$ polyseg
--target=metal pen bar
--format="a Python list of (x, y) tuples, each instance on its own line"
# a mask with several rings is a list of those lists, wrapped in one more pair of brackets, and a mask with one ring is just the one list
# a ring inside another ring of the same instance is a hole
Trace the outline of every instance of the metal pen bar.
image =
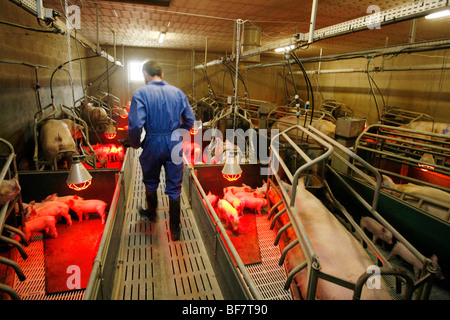
[[(359, 163), (375, 176), (375, 189), (373, 201), (372, 206), (372, 210), (376, 212), (378, 202), (381, 184), (382, 179), (380, 173), (373, 167), (356, 154), (351, 151), (347, 148), (324, 134), (318, 130), (310, 126), (310, 130), (311, 130), (320, 136), (331, 144), (336, 148), (337, 148)], [(362, 176), (366, 180), (370, 183), (373, 183), (373, 181), (368, 175), (364, 174), (353, 165), (344, 160), (349, 166), (350, 168)]]
[[(313, 160), (309, 159), (303, 151), (298, 154), (307, 162), (299, 168), (298, 168), (293, 176), (291, 196), (290, 197), (282, 186), (280, 189), (282, 198), (297, 239), (300, 245), (306, 261), (293, 269), (289, 273), (285, 288), (289, 287), (294, 275), (303, 269), (308, 265), (308, 272), (307, 299), (314, 299), (317, 286), (317, 282), (320, 271), (320, 265), (319, 258), (316, 253), (307, 233), (297, 214), (293, 214), (295, 210), (296, 191), (299, 177), (302, 172), (328, 158), (333, 152), (333, 147), (322, 139), (310, 131), (299, 125), (295, 125), (275, 135), (271, 141), (271, 154), (278, 157), (278, 161), (285, 168), (284, 162), (279, 156), (278, 152), (274, 152), (276, 148), (274, 148), (274, 141), (277, 141), (279, 135), (284, 135), (288, 132), (294, 129), (300, 130), (319, 144), (323, 146), (328, 150), (318, 157)], [(281, 265), (289, 249), (292, 249), (294, 245), (285, 247), (282, 253), (282, 260), (279, 261)], [(279, 186), (283, 183), (277, 172), (272, 172)], [(290, 138), (287, 142), (297, 151), (298, 147)]]
[(129, 153), (134, 150), (128, 149), (123, 164), (122, 169), (119, 173), (113, 197), (107, 219), (104, 227), (104, 231), (102, 235), (95, 259), (92, 266), (92, 270), (88, 281), (84, 297), (84, 300), (90, 300), (94, 298), (94, 290), (99, 290), (99, 286), (101, 288), (103, 280), (102, 267), (105, 260), (105, 256), (107, 253), (106, 247), (112, 235), (112, 228), (116, 215), (116, 210), (118, 202), (119, 197), (122, 190), (124, 177), (124, 170), (125, 164), (129, 161)]
[[(430, 145), (424, 143), (418, 142), (411, 140), (411, 136), (408, 136), (408, 140), (392, 137), (394, 136), (390, 136), (388, 137), (383, 135), (367, 132), (366, 131), (365, 136), (376, 138), (379, 138), (386, 141), (387, 144), (394, 146), (400, 146), (401, 148), (401, 145), (389, 143), (388, 140), (391, 141), (405, 142), (409, 145), (411, 145), (430, 148)], [(445, 151), (450, 152), (450, 149), (448, 148), (443, 147), (439, 146), (431, 146), (437, 150)], [(444, 141), (439, 141), (439, 143), (444, 144), (449, 144), (450, 146), (450, 142)], [(424, 140), (429, 140), (429, 139), (417, 137), (413, 138)], [(395, 132), (391, 132), (390, 134), (396, 134)], [(422, 150), (420, 149), (413, 149), (416, 150)], [(417, 131), (415, 134), (418, 135)], [(400, 134), (397, 135), (401, 136)], [(410, 148), (410, 146), (407, 147)]]
[[(376, 179), (375, 183), (374, 196), (373, 200), (375, 205), (369, 206), (367, 202), (354, 190), (343, 179), (330, 165), (326, 165), (329, 170), (333, 172), (344, 185), (348, 187), (349, 190), (366, 208), (370, 212), (390, 231), (392, 232), (394, 236), (404, 244), (409, 249), (414, 253), (414, 255), (422, 261), (426, 258), (419, 252), (399, 233), (376, 211), (376, 205), (378, 202), (381, 184), (381, 176), (379, 172), (373, 167), (365, 161), (360, 157), (344, 146), (333, 140), (325, 135), (314, 128), (310, 128), (315, 132), (320, 135), (325, 139), (329, 141), (332, 145), (338, 148), (349, 156), (353, 159), (359, 162), (367, 169), (375, 175)], [(362, 175), (367, 179), (369, 183), (373, 183), (369, 176)], [(351, 169), (357, 169), (352, 164)]]
[(352, 194), (376, 219), (390, 231), (393, 235), (396, 238), (406, 246), (420, 261), (424, 261), (426, 258), (418, 251), (399, 233), (381, 216), (379, 215), (377, 211), (372, 210), (372, 207), (352, 188), (350, 186), (331, 166), (327, 165), (327, 168), (334, 174), (335, 174), (338, 179)]
[[(194, 172), (194, 168), (192, 166), (188, 165), (189, 174), (195, 183), (195, 184), (206, 204), (211, 214), (214, 219), (215, 223), (219, 230), (229, 249), (231, 254), (236, 262), (237, 266), (241, 273), (245, 282), (249, 289), (254, 299), (258, 300), (262, 300), (262, 297), (254, 282), (251, 278), (237, 251), (234, 246), (229, 237), (220, 219), (209, 201), (205, 192)], [(185, 155), (183, 152), (183, 160), (186, 164), (190, 164)]]

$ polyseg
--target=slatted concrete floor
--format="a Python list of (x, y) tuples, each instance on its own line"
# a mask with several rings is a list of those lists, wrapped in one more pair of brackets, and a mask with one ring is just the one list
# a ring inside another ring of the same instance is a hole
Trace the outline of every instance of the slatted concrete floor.
[[(182, 229), (181, 241), (172, 242), (170, 238), (168, 204), (168, 197), (164, 195), (164, 173), (161, 174), (161, 183), (158, 189), (158, 206), (156, 223), (140, 216), (139, 209), (145, 204), (145, 188), (141, 180), (142, 173), (140, 167), (136, 165), (135, 180), (134, 185), (128, 197), (127, 214), (119, 264), (122, 266), (120, 280), (116, 289), (117, 295), (116, 299), (131, 300), (188, 299), (223, 299), (219, 286), (199, 233), (193, 213), (187, 200), (187, 196), (183, 190), (181, 200), (181, 219)], [(247, 270), (254, 281), (264, 299), (291, 299), (290, 292), (283, 289), (286, 278), (284, 267), (278, 265), (280, 253), (278, 247), (273, 246), (276, 234), (268, 228), (270, 224), (266, 216), (257, 216), (257, 227), (261, 250), (262, 263), (246, 266)]]
[(161, 177), (161, 183), (158, 190), (158, 203), (157, 218), (154, 223), (140, 216), (139, 210), (145, 203), (145, 188), (141, 180), (142, 175), (140, 166), (136, 166), (135, 182), (128, 197), (126, 222), (121, 247), (121, 256), (119, 260), (121, 276), (116, 289), (117, 295), (116, 299), (127, 300), (196, 299), (206, 300), (223, 299), (220, 289), (209, 261), (191, 210), (183, 192), (181, 199), (181, 216), (182, 232), (180, 241), (171, 242), (169, 227), (168, 198), (163, 192), (165, 188), (163, 171)]

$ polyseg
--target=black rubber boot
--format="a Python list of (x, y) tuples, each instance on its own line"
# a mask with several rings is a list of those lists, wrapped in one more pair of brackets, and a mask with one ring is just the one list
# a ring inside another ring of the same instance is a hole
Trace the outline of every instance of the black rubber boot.
[(157, 199), (157, 192), (155, 191), (152, 192), (146, 191), (146, 199), (147, 209), (141, 208), (140, 213), (142, 215), (148, 218), (149, 220), (154, 221), (156, 220)]
[(178, 241), (180, 238), (180, 232), (181, 234), (180, 225), (180, 198), (179, 198), (175, 200), (169, 200), (169, 221), (171, 236), (172, 241)]

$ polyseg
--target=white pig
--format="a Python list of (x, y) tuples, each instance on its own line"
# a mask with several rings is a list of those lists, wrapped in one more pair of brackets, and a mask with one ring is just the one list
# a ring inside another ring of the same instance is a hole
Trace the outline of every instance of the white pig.
[(211, 193), (211, 191), (209, 191), (207, 195), (207, 198), (210, 203), (213, 208), (218, 200), (218, 196)]
[(53, 194), (48, 196), (41, 202), (43, 203), (51, 201), (56, 201), (66, 203), (67, 205), (70, 199), (80, 200), (84, 200), (83, 198), (78, 196), (79, 195), (71, 195), (59, 197), (56, 192)]
[(231, 191), (228, 190), (224, 195), (224, 199), (228, 201), (237, 211), (239, 215), (241, 215), (243, 214), (243, 210), (244, 208), (242, 203), (240, 199), (234, 195)]
[(236, 194), (238, 192), (253, 192), (253, 188), (250, 187), (243, 184), (243, 186), (241, 187), (236, 186), (232, 186), (224, 188), (224, 194), (228, 191), (233, 192), (231, 193)]
[(108, 117), (106, 110), (104, 108), (100, 107), (93, 106), (91, 103), (87, 103), (82, 106), (81, 117), (87, 124), (91, 125), (94, 129), (98, 129), (103, 130), (106, 128)]
[(218, 202), (218, 209), (219, 217), (224, 220), (225, 220), (228, 225), (230, 226), (233, 231), (238, 231), (239, 227), (239, 215), (237, 211), (227, 200), (221, 199)]
[(265, 198), (267, 191), (267, 183), (264, 183), (262, 187), (258, 187), (255, 189), (251, 188), (251, 187), (244, 184), (243, 185), (242, 183), (243, 187), (250, 188), (248, 189), (253, 191), (251, 191), (254, 197), (261, 198)]
[(29, 221), (40, 217), (47, 216), (52, 216), (56, 218), (54, 219), (59, 219), (60, 215), (67, 219), (67, 225), (72, 225), (72, 221), (71, 217), (69, 213), (69, 206), (63, 203), (59, 202), (45, 202), (47, 203), (42, 203), (35, 205), (31, 204), (28, 206), (26, 206), (26, 210), (30, 213), (27, 217), (27, 221)]
[(261, 208), (266, 207), (267, 205), (267, 200), (263, 198), (261, 198), (259, 193), (257, 192), (239, 192), (234, 195), (241, 201), (243, 207), (251, 209), (261, 214)]
[(360, 221), (360, 225), (362, 229), (363, 230), (367, 229), (369, 231), (373, 234), (372, 243), (373, 241), (374, 245), (379, 238), (388, 244), (392, 244), (392, 241), (393, 237), (392, 233), (388, 230), (376, 220), (370, 217), (362, 217)]
[(400, 126), (400, 127), (405, 128), (411, 129), (417, 131), (434, 133), (446, 135), (450, 135), (450, 124), (440, 122), (424, 121), (414, 121), (409, 124)]
[(56, 220), (54, 216), (43, 216), (32, 220), (25, 223), (25, 233), (27, 241), (29, 242), (33, 233), (38, 232), (44, 231), (48, 234), (52, 236), (53, 238), (57, 238), (58, 236), (56, 226)]
[(67, 167), (70, 168), (72, 161), (72, 157), (76, 147), (74, 139), (79, 131), (84, 128), (70, 120), (66, 119), (62, 120), (54, 119), (50, 119), (43, 123), (40, 129), (40, 142), (44, 157), (48, 161), (53, 161), (58, 152), (65, 150), (71, 150), (57, 156), (57, 163), (63, 159), (67, 162)]
[(21, 188), (17, 180), (18, 179), (12, 179), (10, 180), (3, 180), (0, 185), (0, 205), (2, 205), (10, 201), (16, 197), (20, 192)]
[[(387, 258), (389, 260), (394, 256), (398, 256), (413, 266), (415, 278), (416, 280), (419, 278), (421, 271), (423, 268), (423, 263), (409, 250), (400, 242), (397, 242), (393, 248), (391, 252)], [(440, 271), (436, 275), (439, 280), (443, 280), (445, 278), (444, 277)], [(431, 256), (431, 260), (437, 263), (438, 259), (436, 255)]]
[[(383, 180), (382, 184), (383, 186), (397, 190), (401, 192), (405, 192), (414, 196), (437, 203), (442, 205), (443, 207), (438, 206), (431, 203), (426, 203), (423, 205), (423, 209), (436, 216), (447, 221), (448, 217), (448, 210), (444, 209), (450, 207), (450, 194), (442, 190), (435, 188), (426, 186), (422, 186), (411, 183), (403, 184), (395, 184), (391, 178), (386, 175), (382, 175)], [(403, 198), (408, 202), (416, 204), (418, 201), (409, 197)], [(386, 190), (387, 192), (392, 194), (396, 196), (400, 196), (400, 194), (394, 191)]]
[[(318, 120), (313, 118), (312, 126), (329, 137), (334, 138), (335, 135), (336, 125), (331, 122), (327, 120), (322, 119)], [(280, 132), (285, 130), (297, 124), (297, 116), (288, 116), (277, 120), (272, 126), (272, 129), (276, 129), (280, 130)], [(290, 131), (289, 130), (288, 135), (295, 135), (296, 131), (298, 131), (298, 135), (301, 137), (302, 131), (294, 129)], [(305, 117), (299, 117), (299, 125), (303, 126)], [(310, 117), (307, 120), (307, 125), (309, 125)]]
[[(295, 195), (295, 211), (302, 223), (317, 255), (321, 266), (321, 271), (353, 283), (363, 274), (367, 272), (369, 266), (374, 264), (359, 242), (350, 234), (334, 216), (316, 197), (306, 190), (303, 177), (298, 182), (297, 191)], [(317, 285), (316, 298), (322, 300), (345, 300), (352, 299), (353, 291), (328, 281), (319, 278)], [(368, 289), (366, 283), (362, 292), (361, 299), (375, 300), (381, 300), (392, 299), (386, 288), (384, 282), (380, 279), (380, 289)], [(297, 262), (306, 261), (300, 249), (293, 249), (288, 251), (287, 260), (287, 265), (289, 269), (295, 268)], [(307, 271), (306, 268), (297, 273), (295, 277), (303, 297), (306, 297), (307, 283)], [(293, 248), (298, 248), (298, 245)]]
[(98, 213), (101, 218), (101, 223), (104, 224), (105, 222), (105, 211), (107, 203), (101, 200), (91, 199), (93, 200), (80, 200), (70, 199), (68, 204), (70, 208), (76, 213), (78, 217), (80, 222), (82, 221), (84, 215), (86, 219), (88, 218), (87, 213)]
[(267, 200), (263, 198), (255, 197), (250, 197), (246, 199), (245, 203), (245, 207), (251, 209), (259, 214), (261, 214), (261, 208), (266, 207), (267, 205)]

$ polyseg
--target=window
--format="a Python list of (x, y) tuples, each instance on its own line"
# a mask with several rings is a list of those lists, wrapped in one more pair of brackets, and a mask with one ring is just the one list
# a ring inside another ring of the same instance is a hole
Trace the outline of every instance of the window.
[(143, 75), (142, 70), (143, 62), (129, 62), (129, 80), (132, 81), (145, 81)]

